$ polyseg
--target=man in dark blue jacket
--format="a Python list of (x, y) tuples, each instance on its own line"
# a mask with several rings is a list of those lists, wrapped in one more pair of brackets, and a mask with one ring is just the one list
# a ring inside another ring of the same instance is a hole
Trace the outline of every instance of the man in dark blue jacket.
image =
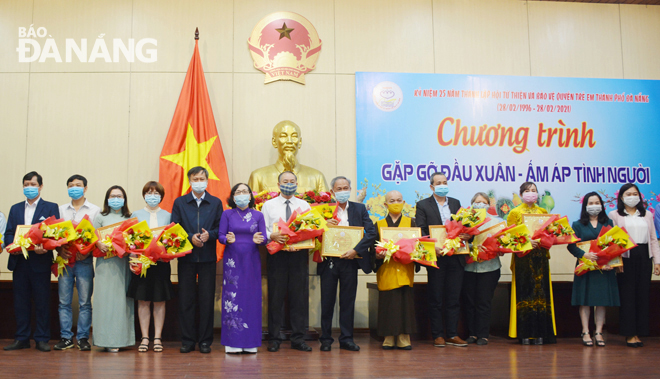
[[(3, 349), (6, 350), (16, 350), (30, 347), (31, 321), (31, 304), (33, 299), (36, 313), (36, 329), (34, 335), (37, 350), (46, 352), (51, 350), (48, 344), (50, 337), (50, 285), (51, 273), (50, 269), (53, 259), (53, 252), (45, 250), (38, 244), (33, 251), (28, 251), (28, 259), (24, 258), (22, 252), (10, 255), (8, 263), (8, 269), (13, 272), (13, 282), (14, 304), (17, 326), (17, 330), (14, 342)], [(43, 221), (52, 215), (59, 219), (59, 209), (57, 204), (43, 200), (40, 195), (43, 184), (43, 179), (38, 173), (33, 171), (23, 176), (23, 192), (27, 199), (12, 206), (9, 214), (4, 242), (9, 245), (13, 240), (18, 226), (34, 224)]]
[[(179, 318), (182, 335), (182, 342), (181, 353), (188, 353), (194, 350), (197, 342), (201, 353), (210, 353), (213, 340), (214, 305), (215, 291), (216, 269), (216, 247), (219, 225), (223, 208), (222, 201), (206, 192), (208, 181), (208, 171), (202, 167), (190, 168), (187, 175), (193, 191), (176, 199), (173, 205), (171, 221), (180, 224), (188, 234), (193, 247), (192, 253), (178, 259), (179, 299)], [(196, 333), (195, 326), (196, 305), (195, 300), (198, 289), (199, 325)]]
[(354, 343), (353, 335), (354, 323), (355, 304), (358, 280), (357, 270), (361, 269), (367, 274), (372, 271), (371, 260), (369, 253), (371, 247), (375, 242), (377, 235), (376, 229), (364, 204), (347, 201), (351, 193), (350, 181), (346, 177), (340, 176), (331, 180), (331, 190), (337, 202), (337, 217), (339, 221), (329, 219), (329, 224), (344, 226), (356, 226), (364, 228), (363, 238), (354, 248), (346, 252), (340, 258), (329, 258), (318, 264), (317, 273), (321, 280), (321, 322), (322, 334), (320, 338), (321, 346), (321, 351), (330, 351), (334, 340), (331, 335), (332, 327), (332, 319), (337, 295), (337, 286), (340, 282), (339, 299), (340, 348), (351, 351), (359, 351), (359, 346)]

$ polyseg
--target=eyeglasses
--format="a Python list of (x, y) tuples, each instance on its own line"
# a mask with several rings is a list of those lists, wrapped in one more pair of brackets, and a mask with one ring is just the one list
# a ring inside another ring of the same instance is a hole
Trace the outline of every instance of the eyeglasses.
[(247, 190), (238, 190), (234, 193), (237, 195), (248, 195), (251, 193)]
[(110, 195), (109, 198), (123, 198), (123, 195)]

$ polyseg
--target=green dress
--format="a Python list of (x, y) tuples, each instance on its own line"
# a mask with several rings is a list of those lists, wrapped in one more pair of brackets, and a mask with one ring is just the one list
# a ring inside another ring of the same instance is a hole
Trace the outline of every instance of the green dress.
[[(574, 276), (572, 292), (572, 306), (620, 306), (618, 287), (615, 270), (601, 271), (596, 270), (588, 272), (581, 276)], [(577, 221), (572, 224), (576, 236), (583, 241), (588, 241), (596, 239), (604, 225), (599, 222), (595, 228), (589, 222), (586, 226)], [(579, 259), (584, 255), (584, 251), (579, 248), (573, 243), (567, 246), (570, 253)], [(608, 220), (606, 226), (613, 226), (612, 220)]]
[[(129, 258), (127, 254), (124, 258), (113, 257), (108, 259), (96, 258), (96, 263), (92, 318), (93, 332), (93, 345), (108, 348), (119, 348), (135, 345), (134, 300), (126, 296), (132, 273), (129, 268)], [(107, 215), (99, 214), (94, 221), (94, 227), (98, 228), (125, 221), (127, 219), (119, 213), (112, 211)]]

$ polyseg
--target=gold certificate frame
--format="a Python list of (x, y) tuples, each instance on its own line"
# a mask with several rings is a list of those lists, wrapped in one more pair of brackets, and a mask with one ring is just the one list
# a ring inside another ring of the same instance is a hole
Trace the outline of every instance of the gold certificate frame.
[(560, 216), (557, 214), (522, 214), (522, 221), (528, 228), (530, 232), (530, 236), (534, 234), (539, 228), (553, 216)]
[[(613, 268), (620, 267), (624, 266), (621, 258), (621, 256), (618, 256), (609, 261), (607, 265), (608, 265)], [(584, 241), (576, 243), (576, 246), (582, 250), (586, 253), (588, 253), (590, 249), (591, 243), (591, 241)]]
[(485, 239), (498, 233), (507, 227), (507, 222), (503, 221), (488, 228), (484, 230), (479, 234), (475, 236), (473, 240), (473, 244), (478, 246), (482, 244), (485, 240)]
[(418, 238), (422, 236), (420, 227), (410, 227), (406, 228), (402, 227), (381, 227), (380, 230), (380, 234), (381, 240), (391, 240), (396, 243), (399, 239), (406, 238)]
[(328, 225), (323, 237), (323, 243), (321, 246), (321, 256), (326, 257), (340, 257), (345, 253), (355, 248), (356, 245), (362, 240), (364, 233), (364, 227), (346, 226), (336, 226)]
[[(288, 245), (290, 249), (296, 250), (313, 249), (315, 246), (315, 239), (311, 239), (302, 241), (289, 245)], [(279, 232), (279, 229), (276, 222), (273, 225), (273, 232)]]
[[(447, 233), (445, 225), (430, 225), (429, 228), (430, 237), (436, 239), (436, 243), (435, 244), (436, 248), (443, 248), (447, 237)], [(469, 254), (469, 249), (463, 243), (458, 251), (453, 254), (456, 255), (460, 255)]]

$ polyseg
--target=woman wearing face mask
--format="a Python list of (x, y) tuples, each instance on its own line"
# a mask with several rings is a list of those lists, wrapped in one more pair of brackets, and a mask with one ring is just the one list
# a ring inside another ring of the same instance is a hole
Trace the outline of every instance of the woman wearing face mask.
[[(135, 345), (134, 318), (134, 300), (125, 296), (132, 274), (129, 268), (129, 259), (128, 255), (123, 258), (114, 257), (108, 259), (96, 258), (95, 282), (92, 317), (93, 333), (93, 342), (95, 346), (99, 346), (110, 352), (118, 352), (120, 348)], [(122, 222), (130, 218), (131, 214), (126, 203), (126, 193), (121, 186), (116, 185), (109, 188), (105, 196), (102, 212), (94, 220), (94, 227), (98, 228)], [(104, 254), (109, 249), (99, 240), (96, 245)]]
[[(492, 299), (500, 277), (500, 271), (501, 265), (499, 257), (483, 262), (476, 262), (466, 265), (463, 280), (463, 290), (469, 335), (466, 341), (468, 344), (487, 345), (490, 326), (491, 307)], [(471, 207), (475, 209), (488, 209), (490, 204), (488, 195), (482, 192), (477, 192), (471, 200)], [(484, 230), (504, 221), (500, 218), (489, 214), (490, 221), (489, 221), (479, 228)]]
[[(538, 345), (550, 343), (556, 343), (556, 335), (554, 313), (554, 306), (552, 302), (552, 291), (549, 267), (549, 251), (540, 247), (537, 241), (531, 241), (533, 249), (521, 258), (513, 254), (511, 263), (512, 279), (511, 304), (509, 336), (513, 338), (518, 338), (522, 344), (527, 345), (531, 343)], [(522, 225), (522, 214), (547, 214), (546, 210), (536, 205), (538, 194), (536, 185), (532, 182), (524, 182), (520, 188), (520, 193), (523, 203), (509, 212), (507, 219), (508, 225)]]
[(622, 186), (617, 197), (617, 209), (608, 214), (609, 218), (613, 220), (614, 224), (626, 229), (630, 237), (638, 246), (622, 255), (623, 267), (617, 276), (621, 303), (619, 324), (620, 334), (626, 336), (626, 343), (628, 347), (643, 347), (639, 336), (649, 335), (649, 307), (651, 272), (660, 276), (660, 249), (657, 238), (652, 214), (645, 209), (643, 198), (641, 193), (636, 185), (629, 183)]
[[(154, 352), (163, 352), (162, 337), (162, 331), (164, 323), (166, 302), (173, 297), (173, 287), (171, 281), (171, 268), (170, 263), (159, 260), (155, 266), (151, 266), (147, 271), (146, 276), (132, 275), (127, 295), (131, 298), (138, 300), (138, 314), (142, 336), (138, 351), (147, 352), (149, 343), (149, 330), (151, 315), (151, 305), (153, 301), (154, 335)], [(139, 222), (146, 221), (151, 229), (169, 225), (171, 214), (159, 207), (165, 193), (164, 187), (156, 181), (150, 181), (142, 188), (142, 194), (147, 206), (140, 210), (133, 212), (132, 217), (136, 217)]]
[(240, 183), (232, 188), (227, 203), (231, 209), (222, 213), (219, 229), (219, 241), (226, 246), (223, 259), (224, 279), (222, 290), (222, 329), (221, 342), (227, 354), (255, 353), (261, 344), (262, 334), (262, 307), (261, 262), (258, 245), (266, 245), (266, 228), (263, 214), (255, 209), (255, 201), (251, 189), (246, 184)]
[[(605, 320), (606, 306), (619, 306), (619, 293), (615, 274), (607, 264), (599, 271), (592, 271), (580, 276), (574, 275), (572, 295), (572, 306), (579, 306), (579, 312), (582, 324), (582, 341), (585, 346), (595, 345), (589, 333), (589, 323), (591, 307), (595, 307), (595, 321), (596, 327), (594, 338), (598, 346), (605, 346), (602, 331)], [(573, 222), (572, 227), (577, 237), (584, 241), (588, 241), (596, 239), (604, 226), (613, 226), (612, 222), (604, 211), (602, 199), (596, 192), (590, 192), (583, 197), (582, 208), (579, 221)], [(593, 253), (586, 253), (574, 244), (569, 244), (568, 251), (577, 258), (585, 258), (596, 262), (597, 256)]]

